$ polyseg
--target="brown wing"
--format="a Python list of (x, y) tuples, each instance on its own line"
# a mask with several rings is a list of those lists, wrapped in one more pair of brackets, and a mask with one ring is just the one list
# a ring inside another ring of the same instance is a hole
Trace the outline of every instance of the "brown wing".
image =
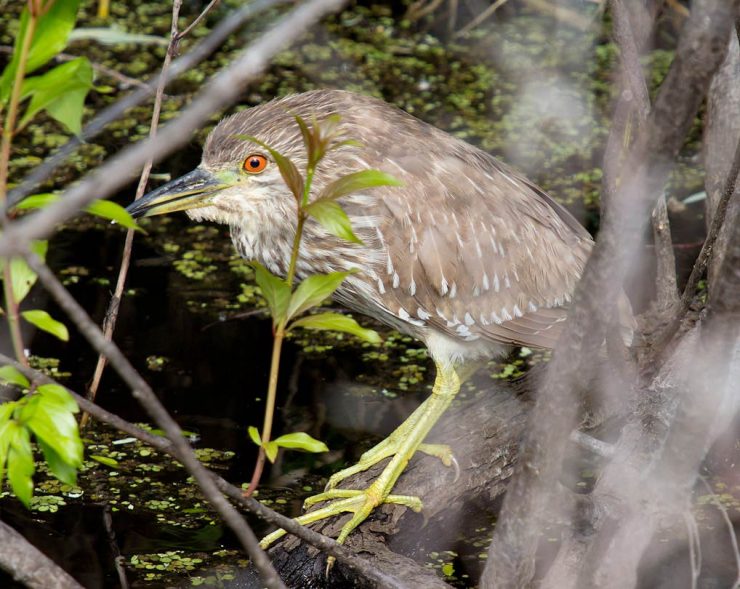
[[(391, 254), (382, 277), (384, 306), (402, 319), (424, 322), (462, 340), (488, 339), (493, 341), (538, 347), (553, 347), (566, 311), (562, 308), (569, 300), (592, 246), (591, 238), (571, 215), (541, 191), (482, 152), (470, 147), (463, 157), (455, 153), (436, 159), (433, 171), (428, 169), (422, 185), (407, 184), (405, 192), (387, 190), (383, 203), (387, 210), (377, 232)], [(416, 169), (407, 156), (395, 172)]]

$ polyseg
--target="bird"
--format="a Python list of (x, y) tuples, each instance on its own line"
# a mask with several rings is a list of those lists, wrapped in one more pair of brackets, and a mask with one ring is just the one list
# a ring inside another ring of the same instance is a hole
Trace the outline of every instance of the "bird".
[[(317, 273), (350, 272), (333, 297), (351, 310), (373, 318), (424, 343), (437, 370), (431, 394), (391, 435), (361, 456), (358, 463), (332, 475), (325, 491), (306, 500), (306, 505), (324, 504), (296, 518), (302, 525), (340, 514), (351, 513), (336, 539), (340, 544), (382, 503), (402, 504), (418, 512), (424, 506), (418, 497), (392, 494), (392, 488), (417, 450), (437, 457), (448, 466), (455, 460), (448, 445), (424, 443), (426, 436), (455, 397), (470, 370), (484, 360), (503, 357), (515, 346), (548, 349), (554, 347), (566, 319), (568, 307), (593, 245), (592, 236), (564, 207), (522, 175), (488, 153), (429, 124), (380, 99), (343, 90), (323, 89), (283, 97), (238, 112), (222, 120), (206, 138), (201, 162), (195, 170), (150, 192), (126, 209), (136, 218), (184, 210), (193, 221), (212, 221), (228, 225), (235, 248), (243, 258), (257, 261), (277, 275), (286, 275), (296, 228), (295, 200), (267, 146), (304, 168), (308, 159), (296, 116), (320, 123), (336, 116), (338, 138), (349, 139), (327, 153), (317, 166), (312, 187), (316, 194), (337, 178), (365, 169), (381, 170), (397, 179), (401, 186), (378, 186), (347, 195), (339, 200), (361, 244), (336, 237), (311, 217), (306, 220), (296, 273), (298, 280)], [(337, 488), (341, 481), (389, 458), (380, 475), (365, 489)], [(266, 546), (282, 534), (280, 529), (262, 540)]]

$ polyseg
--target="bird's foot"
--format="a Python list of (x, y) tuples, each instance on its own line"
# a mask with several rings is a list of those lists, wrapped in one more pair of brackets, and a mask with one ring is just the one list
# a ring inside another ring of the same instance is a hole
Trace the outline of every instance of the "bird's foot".
[[(397, 440), (400, 436), (395, 435), (400, 431), (400, 427), (396, 432), (363, 454), (357, 463), (333, 474), (329, 479), (326, 486), (327, 491), (333, 489), (342, 481), (353, 475), (366, 470), (385, 459), (396, 454), (398, 450), (398, 444)], [(459, 477), (459, 465), (448, 445), (440, 444), (420, 444), (416, 450), (437, 458), (446, 466), (454, 466), (456, 475), (455, 480)]]
[[(390, 495), (392, 484), (383, 485), (377, 480), (366, 489), (362, 490), (333, 489), (308, 498), (304, 503), (304, 508), (325, 501), (330, 501), (330, 504), (295, 518), (299, 524), (306, 525), (331, 517), (347, 513), (353, 513), (352, 518), (344, 524), (336, 541), (341, 545), (353, 530), (357, 528), (372, 512), (378, 506), (385, 503), (402, 505), (410, 508), (416, 512), (422, 511), (422, 502), (418, 497), (403, 495)], [(284, 535), (285, 531), (280, 529), (263, 538), (260, 543), (261, 547), (265, 548)]]

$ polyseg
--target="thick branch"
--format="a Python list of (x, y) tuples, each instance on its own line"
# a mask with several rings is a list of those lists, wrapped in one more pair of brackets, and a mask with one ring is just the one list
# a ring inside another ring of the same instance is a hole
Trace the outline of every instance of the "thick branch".
[(0, 568), (8, 572), (17, 581), (23, 584), (30, 589), (84, 589), (81, 585), (65, 571), (30, 543), (18, 532), (0, 520)]
[[(707, 231), (711, 229), (713, 218), (729, 177), (736, 145), (740, 142), (740, 46), (737, 35), (731, 35), (727, 57), (712, 81), (707, 100), (707, 111), (703, 144), (704, 150), (703, 156), (705, 171), (706, 209)], [(718, 236), (714, 253), (709, 262), (708, 275), (708, 289), (711, 295), (718, 277), (724, 250), (733, 226), (726, 223)], [(731, 204), (730, 207), (740, 208), (740, 200)]]
[(674, 60), (648, 119), (638, 136), (625, 168), (632, 172), (620, 184), (613, 202), (606, 212), (601, 232), (575, 294), (573, 307), (548, 371), (548, 377), (537, 398), (515, 476), (508, 491), (490, 550), (482, 587), (508, 586), (519, 587), (529, 584), (534, 573), (534, 557), (545, 513), (558, 513), (552, 495), (560, 474), (567, 438), (574, 424), (578, 405), (576, 391), (588, 369), (594, 350), (600, 349), (604, 331), (600, 311), (604, 302), (617, 300), (630, 262), (637, 252), (650, 212), (665, 183), (669, 171), (704, 96), (712, 76), (724, 58), (728, 39), (740, 1), (707, 0), (695, 4), (681, 36)]

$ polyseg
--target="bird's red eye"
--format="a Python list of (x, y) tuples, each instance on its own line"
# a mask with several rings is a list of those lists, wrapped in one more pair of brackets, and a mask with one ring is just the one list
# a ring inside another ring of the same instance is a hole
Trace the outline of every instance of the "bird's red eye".
[(243, 164), (243, 168), (246, 172), (254, 174), (260, 173), (266, 168), (268, 161), (266, 157), (262, 155), (258, 154), (251, 154), (245, 159)]

